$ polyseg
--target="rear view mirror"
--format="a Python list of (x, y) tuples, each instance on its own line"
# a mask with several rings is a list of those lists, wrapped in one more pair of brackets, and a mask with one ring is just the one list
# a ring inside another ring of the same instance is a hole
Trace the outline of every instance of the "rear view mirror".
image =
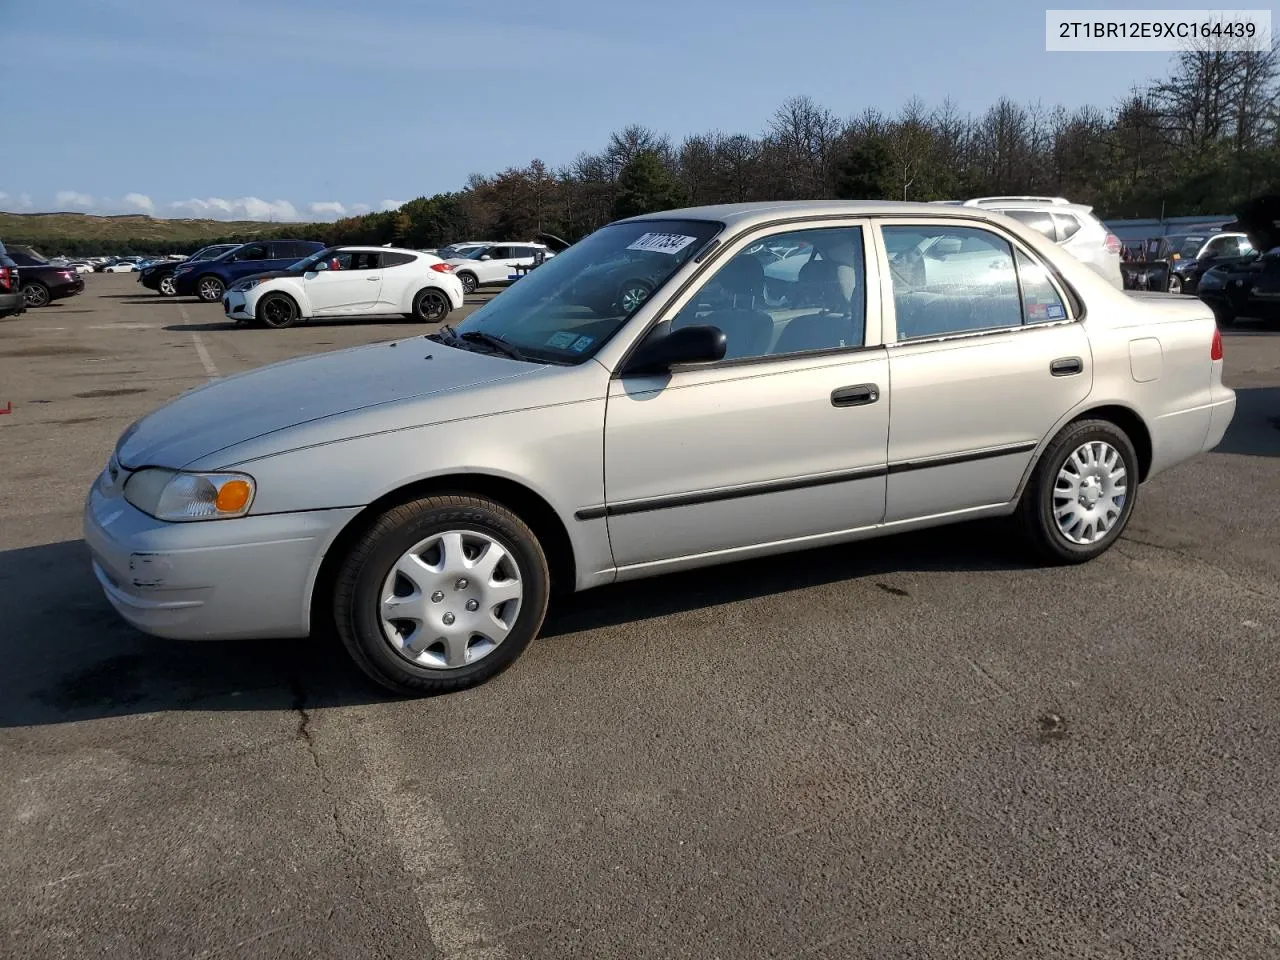
[(719, 361), (724, 358), (727, 348), (726, 335), (717, 327), (709, 325), (695, 325), (652, 335), (641, 346), (628, 364), (624, 372), (631, 375), (668, 372), (671, 367), (681, 364)]

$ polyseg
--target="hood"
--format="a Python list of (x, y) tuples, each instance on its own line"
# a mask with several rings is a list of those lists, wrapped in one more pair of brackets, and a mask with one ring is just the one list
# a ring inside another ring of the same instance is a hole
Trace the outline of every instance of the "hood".
[(200, 458), (265, 435), (358, 410), (428, 396), (436, 396), (522, 376), (540, 369), (537, 365), (516, 362), (497, 356), (455, 349), (418, 337), (407, 340), (369, 345), (272, 364), (191, 390), (131, 426), (117, 443), (117, 458), (127, 470), (149, 465), (178, 469)]
[(264, 271), (239, 278), (232, 283), (232, 287), (249, 280), (267, 280), (289, 276), (301, 276), (301, 274), (288, 270), (274, 270), (270, 271)]
[(1238, 211), (1237, 220), (1240, 227), (1247, 235), (1255, 250), (1264, 253), (1280, 245), (1280, 195), (1269, 195), (1256, 198), (1248, 202)]

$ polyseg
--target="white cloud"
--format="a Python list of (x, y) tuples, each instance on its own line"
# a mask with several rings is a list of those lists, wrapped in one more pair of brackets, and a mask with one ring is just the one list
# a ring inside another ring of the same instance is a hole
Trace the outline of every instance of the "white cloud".
[(126, 193), (123, 199), (123, 204), (127, 206), (133, 207), (144, 213), (150, 214), (154, 212), (154, 204), (152, 200), (149, 196), (135, 192)]
[(350, 205), (350, 212), (354, 215), (360, 215), (370, 212), (372, 209), (370, 205), (363, 203), (357, 203)]
[(341, 202), (335, 201), (310, 202), (309, 209), (312, 214), (318, 216), (332, 216), (341, 217), (346, 215), (347, 211), (346, 207)]
[(381, 211), (391, 211), (396, 210), (407, 202), (402, 200), (384, 199), (381, 204)]
[(55, 198), (57, 205), (61, 207), (77, 207), (92, 208), (94, 205), (94, 199), (91, 195), (81, 192), (70, 190), (63, 190), (56, 193)]
[(299, 220), (298, 212), (293, 204), (285, 200), (266, 201), (259, 198), (250, 196), (232, 200), (216, 197), (202, 199), (196, 198), (171, 203), (170, 208), (187, 211), (193, 215), (218, 219), (285, 220)]

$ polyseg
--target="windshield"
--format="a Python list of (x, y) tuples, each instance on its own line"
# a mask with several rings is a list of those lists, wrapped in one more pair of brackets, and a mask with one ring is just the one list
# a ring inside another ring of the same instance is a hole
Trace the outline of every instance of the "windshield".
[(333, 257), (338, 251), (340, 247), (330, 247), (319, 251), (290, 265), (287, 270), (291, 272), (305, 273), (309, 271), (316, 265)]
[(499, 338), (531, 359), (555, 363), (579, 363), (593, 355), (653, 293), (659, 290), (677, 270), (698, 254), (724, 226), (717, 222), (692, 220), (648, 220), (608, 225), (535, 268), (464, 320), (457, 328), (459, 334), (481, 334)]
[(489, 252), (492, 247), (482, 246), (473, 248), (465, 248), (459, 252), (455, 253), (453, 258), (458, 259), (468, 259), (477, 260), (483, 255)]

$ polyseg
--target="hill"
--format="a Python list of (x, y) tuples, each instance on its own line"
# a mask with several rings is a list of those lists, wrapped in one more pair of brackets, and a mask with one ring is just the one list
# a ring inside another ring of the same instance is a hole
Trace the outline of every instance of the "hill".
[(229, 221), (205, 219), (163, 219), (142, 215), (99, 216), (72, 212), (23, 214), (0, 212), (0, 241), (33, 246), (47, 255), (74, 254), (78, 255), (189, 252), (208, 243), (240, 241), (274, 236), (323, 237), (331, 225), (310, 223), (274, 223), (258, 221)]

